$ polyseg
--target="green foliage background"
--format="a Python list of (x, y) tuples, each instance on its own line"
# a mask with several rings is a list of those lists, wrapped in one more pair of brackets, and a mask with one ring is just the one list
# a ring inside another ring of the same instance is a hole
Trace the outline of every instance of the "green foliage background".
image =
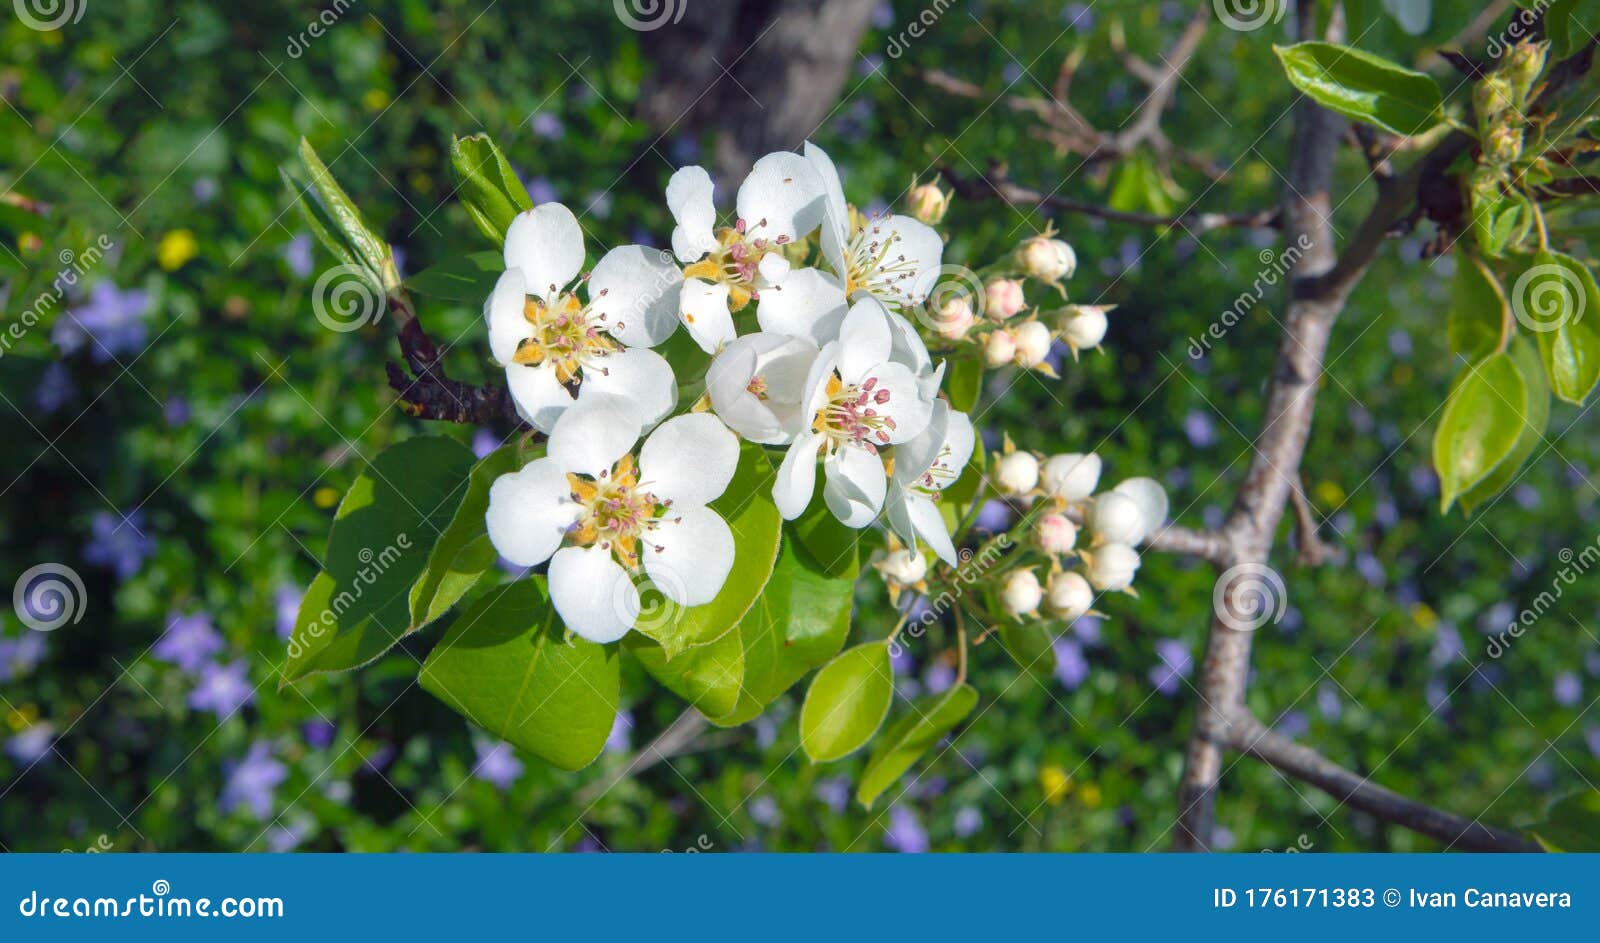
[[(107, 364), (67, 357), (76, 397), (49, 414), (34, 405), (55, 312), (1, 356), (0, 571), (8, 580), (43, 560), (70, 564), (88, 583), (85, 620), (51, 634), (42, 665), (0, 685), (8, 737), (37, 716), (68, 732), (37, 766), (0, 756), (0, 843), (10, 850), (82, 849), (105, 835), (117, 850), (263, 850), (279, 828), (316, 850), (774, 849), (879, 850), (912, 815), (940, 850), (1144, 850), (1167, 845), (1194, 691), (1154, 692), (1158, 641), (1178, 639), (1198, 658), (1213, 587), (1210, 569), (1148, 555), (1135, 599), (1112, 599), (1081, 687), (1020, 675), (995, 643), (974, 651), (979, 706), (955, 748), (889, 791), (896, 812), (827, 805), (832, 779), (858, 775), (865, 758), (814, 768), (798, 750), (795, 693), (759, 720), (605, 790), (627, 759), (618, 751), (577, 775), (532, 761), (508, 791), (472, 777), (474, 732), (413, 682), (437, 626), (365, 671), (278, 690), (274, 591), (310, 582), (339, 494), (382, 447), (423, 430), (392, 407), (381, 364), (395, 353), (387, 322), (345, 335), (320, 328), (284, 250), (301, 229), (277, 174), (305, 134), (414, 272), (481, 239), (450, 195), (446, 152), (451, 134), (488, 130), (527, 178), (544, 178), (583, 218), (592, 249), (671, 231), (660, 188), (700, 142), (654, 136), (629, 116), (650, 75), (640, 44), (603, 3), (484, 4), (459, 0), (353, 3), (325, 36), (298, 39), (319, 12), (312, 3), (90, 2), (82, 21), (42, 34), (7, 16), (0, 23), (0, 182), (52, 207), (43, 220), (4, 216), (0, 283), (8, 326), (48, 288), (62, 252), (110, 235), (114, 258), (88, 275), (152, 293), (148, 349)], [(1600, 691), (1599, 594), (1587, 574), (1498, 659), (1484, 633), (1552, 587), (1563, 556), (1597, 541), (1594, 422), (1584, 407), (1556, 404), (1546, 445), (1515, 487), (1472, 518), (1439, 517), (1428, 442), (1451, 375), (1443, 309), (1453, 258), (1418, 262), (1421, 234), (1393, 245), (1338, 324), (1305, 471), (1307, 488), (1347, 560), (1313, 572), (1280, 555), (1293, 610), (1258, 636), (1251, 707), (1383, 785), (1499, 825), (1530, 824), (1553, 798), (1600, 781), (1600, 722), (1584, 713)], [(1067, 367), (1060, 383), (1029, 374), (1003, 378), (980, 421), (1041, 452), (1100, 450), (1114, 478), (1150, 473), (1168, 481), (1177, 519), (1194, 525), (1221, 511), (1243, 471), (1277, 341), (1275, 289), (1197, 363), (1188, 348), (1249, 287), (1274, 244), (1265, 234), (1223, 231), (1193, 239), (1063, 216), (1054, 220), (1080, 256), (1073, 299), (1117, 304), (1106, 350)], [(815, 135), (846, 171), (851, 200), (891, 199), (938, 160), (968, 174), (1004, 161), (1015, 179), (1084, 199), (1107, 201), (1114, 181), (1054, 155), (1010, 109), (950, 98), (917, 79), (917, 68), (943, 67), (990, 90), (1044, 96), (1064, 55), (1085, 49), (1072, 100), (1102, 128), (1125, 123), (1146, 93), (1108, 50), (1114, 20), (1147, 60), (1166, 48), (1189, 13), (1185, 4), (1100, 0), (1086, 18), (1075, 5), (993, 1), (953, 6), (897, 59), (884, 52), (921, 7), (897, 2), (868, 36), (842, 102)], [(1236, 211), (1273, 204), (1282, 190), (1291, 92), (1270, 49), (1286, 26), (1236, 34), (1214, 24), (1167, 117), (1168, 136), (1228, 171), (1220, 184), (1180, 167), (1177, 205)], [(1218, 814), (1234, 849), (1415, 850), (1437, 847), (1245, 759), (1227, 770)], [(208, 611), (258, 687), (253, 704), (225, 723), (184, 706), (190, 681), (148, 653), (171, 612)], [(949, 261), (991, 258), (1051, 220), (994, 203), (957, 200), (947, 221)], [(83, 560), (94, 513), (139, 507), (157, 551), (126, 583)], [(260, 740), (289, 768), (268, 821), (217, 805), (229, 768)], [(475, 305), (424, 309), (459, 378), (483, 379), (486, 350)], [(1385, 18), (1360, 45), (1407, 63), (1464, 26), (1477, 9), (1439, 4), (1427, 35), (1413, 39)], [(638, 747), (683, 709), (630, 663), (623, 687)], [(1370, 198), (1359, 154), (1341, 152), (1337, 228), (1348, 234)], [(888, 604), (875, 584), (859, 595), (856, 640), (882, 636)], [(189, 232), (198, 252), (181, 266), (163, 267), (157, 247)], [(308, 745), (301, 725), (323, 717), (338, 725), (331, 747)], [(919, 675), (943, 653), (936, 635), (913, 647)], [(537, 112), (561, 119), (559, 140), (532, 133)], [(1560, 674), (1579, 676), (1577, 703), (1557, 702)], [(175, 425), (164, 414), (180, 398), (191, 414)], [(27, 631), (6, 610), (5, 635)], [(1132, 199), (1173, 199), (1145, 186)]]

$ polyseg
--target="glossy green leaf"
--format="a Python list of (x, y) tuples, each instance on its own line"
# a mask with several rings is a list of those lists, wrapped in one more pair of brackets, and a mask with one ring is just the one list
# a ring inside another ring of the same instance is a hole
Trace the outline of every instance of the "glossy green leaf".
[(503, 245), (506, 232), (517, 213), (533, 208), (532, 200), (501, 151), (485, 133), (452, 139), (450, 154), (460, 199), (474, 223), (497, 246)]
[(372, 661), (396, 643), (411, 627), (409, 596), (441, 531), (449, 524), (464, 493), (475, 456), (458, 442), (440, 437), (420, 437), (401, 442), (379, 454), (350, 487), (336, 513), (325, 556), (325, 571), (315, 579), (302, 601), (283, 672), (284, 684), (321, 672), (349, 670)]
[(1448, 509), (1455, 499), (1485, 479), (1514, 449), (1522, 429), (1527, 393), (1521, 375), (1509, 354), (1492, 355), (1467, 367), (1458, 378), (1447, 399), (1433, 442), (1433, 462), (1441, 482), (1441, 511)]
[(687, 608), (675, 606), (652, 587), (644, 591), (643, 610), (636, 630), (658, 643), (668, 660), (693, 647), (711, 644), (732, 631), (760, 596), (771, 575), (780, 544), (782, 520), (770, 496), (774, 472), (763, 448), (750, 443), (742, 444), (738, 469), (724, 494), (710, 505), (728, 524), (735, 540), (735, 557), (728, 577), (720, 593), (708, 604)]
[(625, 639), (624, 646), (656, 681), (687, 701), (707, 717), (716, 717), (734, 712), (739, 700), (745, 671), (745, 655), (740, 632), (730, 632), (711, 644), (689, 649), (669, 661), (660, 646), (637, 633), (630, 633)]
[(834, 575), (827, 573), (794, 539), (785, 539), (771, 578), (760, 598), (740, 623), (738, 634), (743, 655), (743, 679), (736, 707), (712, 719), (720, 726), (733, 726), (751, 720), (810, 671), (838, 653), (849, 634), (852, 600), (859, 567)]
[(1287, 47), (1274, 47), (1291, 83), (1319, 104), (1353, 120), (1369, 123), (1402, 135), (1417, 135), (1441, 120), (1442, 95), (1433, 78), (1353, 47), (1323, 42), (1306, 42)]
[(823, 572), (834, 575), (852, 571), (857, 568), (862, 546), (863, 531), (849, 528), (840, 522), (821, 500), (814, 500), (802, 515), (789, 523), (788, 530), (814, 560), (819, 563)]
[(1062, 628), (1059, 624), (1034, 621), (1021, 624), (1002, 624), (998, 633), (1001, 643), (1018, 668), (1041, 680), (1049, 680), (1056, 669), (1057, 661), (1054, 646), (1056, 630)]
[(443, 615), (468, 592), (499, 557), (488, 540), (485, 521), (489, 490), (496, 478), (520, 468), (521, 462), (516, 444), (501, 447), (477, 463), (470, 471), (466, 490), (453, 516), (429, 554), (427, 565), (412, 587), (410, 594), (411, 631), (416, 631)]
[(976, 407), (980, 398), (984, 368), (983, 364), (975, 354), (954, 356), (949, 359), (943, 385), (943, 389), (952, 407), (961, 412), (972, 412)]
[(600, 754), (614, 723), (619, 694), (619, 660), (616, 650), (575, 637), (568, 641), (546, 593), (543, 577), (531, 576), (505, 587), (498, 587), (484, 594), (460, 617), (426, 659), (419, 676), (420, 685), (486, 731), (565, 770), (580, 770)]
[(978, 700), (977, 690), (964, 683), (942, 693), (913, 701), (907, 714), (899, 718), (887, 728), (873, 752), (857, 786), (856, 797), (862, 805), (870, 808), (878, 797), (971, 712)]
[(1472, 361), (1499, 350), (1508, 342), (1514, 328), (1510, 303), (1497, 277), (1482, 260), (1463, 251), (1458, 256), (1456, 273), (1452, 284), (1447, 331), (1450, 349)]
[(812, 762), (824, 762), (842, 758), (865, 744), (881, 726), (893, 696), (893, 676), (887, 644), (883, 641), (875, 641), (848, 649), (820, 669), (809, 687), (800, 715), (801, 745)]
[(1581, 262), (1565, 254), (1542, 251), (1534, 256), (1533, 265), (1519, 277), (1513, 286), (1512, 303), (1519, 322), (1533, 333), (1553, 391), (1558, 398), (1580, 405), (1600, 379), (1600, 330), (1595, 329), (1600, 320), (1600, 293), (1593, 276)]
[(1547, 851), (1556, 852), (1600, 852), (1600, 791), (1590, 788), (1561, 799), (1551, 805), (1543, 821), (1531, 828), (1534, 839)]
[(1460, 496), (1459, 503), (1465, 513), (1470, 514), (1503, 490), (1514, 478), (1525, 461), (1543, 441), (1550, 413), (1550, 389), (1539, 357), (1532, 343), (1518, 336), (1512, 342), (1508, 351), (1526, 389), (1526, 407), (1517, 442), (1507, 457), (1498, 464), (1490, 474)]
[(406, 280), (407, 287), (416, 293), (441, 300), (460, 301), (479, 306), (486, 300), (504, 269), (503, 256), (500, 252), (484, 251), (471, 253), (447, 260), (429, 268)]

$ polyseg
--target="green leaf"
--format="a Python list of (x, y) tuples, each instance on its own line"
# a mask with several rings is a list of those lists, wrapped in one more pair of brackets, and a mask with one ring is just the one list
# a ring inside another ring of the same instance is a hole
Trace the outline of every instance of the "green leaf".
[(517, 213), (534, 207), (531, 198), (502, 153), (486, 133), (452, 139), (451, 160), (463, 206), (479, 229), (498, 246), (503, 245), (506, 233)]
[(1509, 301), (1498, 279), (1490, 268), (1478, 257), (1463, 251), (1457, 261), (1457, 269), (1452, 286), (1447, 331), (1450, 349), (1472, 361), (1502, 349), (1515, 330)]
[(339, 232), (337, 224), (317, 200), (309, 196), (287, 171), (280, 169), (280, 174), (305, 224), (319, 242), (333, 255), (338, 264), (366, 274), (375, 288), (379, 287), (377, 273), (367, 268), (366, 262), (358, 257), (356, 248)]
[(307, 139), (302, 137), (300, 141), (299, 152), (317, 196), (331, 223), (333, 231), (340, 235), (350, 246), (353, 254), (374, 272), (382, 272), (390, 255), (388, 245), (372, 231), (353, 202), (332, 175)]
[(739, 626), (738, 636), (743, 654), (743, 679), (736, 707), (712, 718), (719, 726), (735, 726), (753, 719), (808, 672), (830, 659), (841, 649), (849, 633), (853, 595), (859, 567), (831, 576), (794, 539), (785, 539), (768, 586)]
[(593, 761), (603, 749), (616, 716), (619, 688), (619, 661), (616, 650), (574, 637), (569, 643), (549, 601), (542, 576), (532, 576), (482, 595), (457, 621), (423, 664), (419, 677), (422, 687), (493, 735), (566, 770), (578, 770)]
[(944, 382), (944, 389), (952, 407), (961, 412), (971, 412), (976, 408), (980, 396), (984, 370), (983, 363), (975, 355), (954, 356), (949, 359), (949, 365)]
[(1441, 481), (1441, 512), (1447, 510), (1455, 499), (1486, 478), (1514, 449), (1522, 428), (1527, 395), (1520, 373), (1509, 354), (1491, 355), (1467, 367), (1458, 378), (1447, 399), (1433, 443), (1434, 464)]
[(942, 502), (955, 506), (966, 506), (973, 502), (983, 484), (987, 458), (986, 451), (981, 445), (974, 448), (965, 467), (956, 480), (945, 488), (942, 497)]
[(824, 762), (842, 758), (865, 744), (881, 726), (893, 696), (893, 676), (887, 642), (875, 641), (846, 650), (823, 667), (814, 678), (807, 692), (800, 715), (801, 745), (812, 762)]
[(500, 252), (484, 251), (472, 253), (446, 260), (407, 279), (406, 286), (414, 292), (441, 300), (460, 301), (481, 304), (486, 300), (504, 269), (503, 256)]
[(788, 529), (826, 574), (836, 575), (857, 570), (864, 531), (847, 527), (838, 520), (822, 501), (813, 501), (806, 511), (788, 525)]
[(501, 447), (477, 463), (470, 471), (466, 491), (451, 520), (431, 550), (426, 566), (412, 587), (410, 594), (410, 631), (416, 631), (443, 615), (472, 588), (497, 560), (497, 553), (488, 540), (485, 522), (489, 490), (495, 479), (518, 469), (522, 463), (515, 443)]
[(689, 649), (669, 661), (660, 646), (637, 633), (628, 633), (623, 646), (637, 658), (649, 674), (664, 686), (687, 701), (707, 717), (716, 717), (733, 712), (739, 701), (745, 669), (745, 655), (740, 633), (731, 632), (711, 644)]
[(474, 457), (463, 445), (443, 437), (419, 437), (402, 442), (382, 452), (351, 485), (336, 513), (324, 561), (325, 570), (313, 582), (301, 604), (283, 673), (283, 684), (317, 673), (349, 670), (370, 662), (394, 645), (411, 628), (409, 591), (421, 574), (439, 534), (449, 524), (464, 493)]
[(1306, 42), (1287, 47), (1273, 46), (1292, 84), (1320, 105), (1353, 120), (1366, 122), (1404, 136), (1419, 134), (1441, 119), (1442, 95), (1433, 78), (1352, 47), (1324, 42)]
[(1593, 276), (1580, 261), (1560, 253), (1541, 251), (1534, 256), (1532, 266), (1514, 282), (1512, 294), (1513, 309), (1520, 323), (1534, 333), (1555, 396), (1580, 405), (1600, 379), (1600, 332), (1593, 326), (1600, 317), (1600, 291)]
[(1509, 484), (1523, 464), (1542, 441), (1550, 413), (1550, 390), (1539, 357), (1532, 344), (1524, 338), (1518, 337), (1512, 341), (1508, 351), (1526, 389), (1526, 407), (1517, 442), (1506, 458), (1499, 463), (1489, 475), (1459, 497), (1459, 502), (1464, 512), (1470, 515)]
[(1552, 804), (1542, 822), (1532, 827), (1531, 831), (1534, 838), (1548, 852), (1600, 852), (1600, 791), (1589, 789), (1566, 797)]
[(747, 442), (742, 445), (738, 466), (726, 492), (709, 506), (727, 521), (735, 541), (735, 557), (723, 589), (710, 603), (689, 608), (677, 607), (652, 587), (643, 592), (643, 614), (635, 629), (659, 644), (668, 661), (692, 647), (711, 644), (731, 632), (756, 601), (770, 578), (779, 548), (783, 522), (770, 496), (774, 472), (763, 448)]
[(880, 794), (898, 779), (946, 734), (965, 718), (977, 704), (978, 693), (971, 685), (964, 684), (950, 688), (941, 694), (920, 699), (911, 703), (909, 712), (889, 726), (871, 756), (858, 784), (856, 795), (858, 802), (870, 809)]
[(1003, 647), (1016, 663), (1018, 668), (1041, 680), (1049, 680), (1056, 669), (1057, 661), (1054, 646), (1055, 636), (1050, 623), (1030, 622), (1022, 624), (1002, 624), (998, 634)]

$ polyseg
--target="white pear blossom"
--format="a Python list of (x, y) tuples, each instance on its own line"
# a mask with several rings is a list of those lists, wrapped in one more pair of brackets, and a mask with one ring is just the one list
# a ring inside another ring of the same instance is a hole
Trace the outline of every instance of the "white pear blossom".
[(739, 337), (721, 350), (706, 372), (706, 386), (713, 410), (734, 432), (753, 442), (771, 445), (787, 444), (801, 431), (807, 418), (802, 411), (806, 380), (819, 349), (805, 338), (758, 332)]
[(1009, 497), (1023, 497), (1030, 493), (1037, 487), (1039, 479), (1039, 461), (1032, 453), (1021, 451), (1011, 451), (1003, 455), (996, 464), (993, 478), (1003, 494)]
[(1097, 454), (1065, 453), (1051, 456), (1044, 464), (1042, 471), (1042, 483), (1046, 494), (1063, 502), (1072, 503), (1084, 500), (1095, 492), (1102, 469), (1102, 460)]
[(763, 330), (809, 337), (818, 345), (832, 339), (845, 313), (845, 291), (827, 275), (808, 269), (794, 271), (782, 248), (813, 231), (822, 219), (822, 190), (809, 161), (797, 154), (779, 151), (757, 160), (737, 195), (737, 218), (732, 226), (717, 229), (711, 177), (699, 166), (682, 167), (669, 181), (665, 196), (676, 223), (672, 236), (673, 251), (684, 265), (678, 312), (691, 335), (704, 350), (712, 354), (737, 336), (732, 316), (755, 300), (763, 301), (757, 312)]
[(1062, 336), (1076, 358), (1081, 350), (1098, 348), (1102, 342), (1108, 329), (1107, 314), (1113, 306), (1079, 305), (1069, 305), (1063, 312), (1061, 323)]
[(1015, 570), (1007, 576), (1000, 593), (1002, 606), (1009, 615), (1018, 618), (1025, 615), (1037, 615), (1038, 608), (1044, 598), (1044, 591), (1036, 574), (1030, 569)]
[(821, 225), (821, 245), (824, 257), (842, 281), (846, 296), (852, 300), (862, 293), (873, 296), (894, 312), (905, 306), (921, 304), (938, 279), (944, 243), (936, 230), (911, 216), (893, 215), (869, 219), (851, 210), (845, 199), (842, 183), (834, 163), (822, 149), (807, 141), (804, 152), (823, 191), (823, 217)]
[(1017, 262), (1028, 276), (1045, 282), (1056, 283), (1065, 278), (1070, 278), (1076, 269), (1077, 263), (1075, 252), (1069, 244), (1048, 234), (1041, 234), (1025, 240), (1017, 251)]
[(558, 203), (545, 203), (517, 215), (508, 230), (504, 250), (505, 268), (485, 306), (491, 352), (505, 367), (508, 386), (519, 414), (537, 429), (548, 432), (579, 395), (614, 394), (634, 400), (643, 423), (650, 426), (668, 414), (676, 404), (677, 382), (667, 361), (647, 348), (660, 343), (676, 328), (673, 293), (679, 278), (669, 256), (643, 246), (621, 246), (604, 255), (587, 281), (587, 303), (578, 298), (575, 282), (585, 257), (582, 231), (570, 210)]
[(1087, 579), (1079, 573), (1066, 571), (1052, 574), (1048, 581), (1046, 595), (1046, 606), (1053, 616), (1066, 620), (1074, 620), (1090, 612), (1094, 598), (1094, 591)]
[(956, 551), (937, 503), (943, 490), (959, 478), (974, 450), (976, 435), (970, 419), (941, 400), (934, 403), (931, 419), (922, 434), (896, 448), (887, 501), (888, 521), (893, 530), (914, 549), (919, 539), (927, 543), (941, 560), (952, 566), (959, 565)]
[(1052, 332), (1046, 325), (1036, 320), (1029, 320), (1017, 326), (1013, 331), (1016, 349), (1015, 355), (1016, 363), (1025, 368), (1039, 368), (1047, 358), (1054, 339)]
[(1095, 549), (1091, 554), (1085, 554), (1085, 575), (1092, 586), (1101, 591), (1130, 591), (1132, 582), (1140, 564), (1139, 555), (1131, 546), (1119, 543), (1109, 543)]
[(1014, 279), (1001, 278), (988, 281), (985, 285), (985, 315), (992, 320), (1001, 321), (1011, 318), (1026, 308), (1022, 284)]
[(1113, 492), (1125, 495), (1132, 499), (1139, 508), (1141, 516), (1141, 530), (1138, 539), (1130, 542), (1137, 545), (1154, 534), (1166, 523), (1169, 511), (1169, 500), (1164, 488), (1155, 479), (1147, 477), (1137, 477), (1124, 480), (1114, 487)]
[(926, 428), (934, 408), (913, 370), (892, 360), (892, 327), (880, 302), (866, 297), (853, 305), (841, 329), (840, 339), (822, 348), (807, 377), (803, 413), (808, 425), (792, 442), (777, 474), (772, 494), (784, 519), (796, 519), (809, 505), (815, 486), (817, 455), (822, 454), (826, 479), (823, 498), (836, 517), (850, 528), (863, 528), (873, 521), (883, 506), (888, 482), (879, 448), (912, 440)]
[(1040, 517), (1036, 525), (1036, 534), (1040, 548), (1048, 554), (1059, 555), (1072, 552), (1076, 544), (1078, 531), (1078, 526), (1063, 514), (1051, 512)]
[(926, 560), (919, 551), (902, 547), (888, 553), (880, 560), (873, 564), (887, 583), (899, 588), (914, 587), (925, 579), (928, 567)]
[(561, 416), (550, 434), (546, 456), (493, 482), (485, 524), (493, 547), (514, 564), (531, 567), (549, 560), (548, 583), (551, 601), (567, 628), (598, 644), (617, 641), (633, 627), (641, 609), (635, 578), (642, 571), (665, 597), (684, 607), (702, 605), (717, 597), (734, 560), (734, 539), (725, 520), (705, 505), (722, 494), (735, 472), (739, 448), (736, 437), (713, 415), (701, 413), (678, 416), (657, 426), (634, 458), (641, 422), (634, 402), (614, 394), (587, 395)]
[(984, 358), (986, 365), (992, 368), (1002, 367), (1012, 362), (1017, 353), (1017, 344), (1015, 336), (1007, 329), (999, 328), (987, 333), (984, 337)]
[(1089, 509), (1087, 522), (1097, 544), (1135, 544), (1142, 539), (1146, 531), (1145, 516), (1139, 502), (1129, 495), (1116, 491), (1111, 491), (1096, 496)]

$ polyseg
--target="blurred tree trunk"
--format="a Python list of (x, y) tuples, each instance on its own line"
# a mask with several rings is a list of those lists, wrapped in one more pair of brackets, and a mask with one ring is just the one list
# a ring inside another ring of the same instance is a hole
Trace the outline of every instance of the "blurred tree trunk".
[(829, 114), (842, 91), (877, 0), (722, 0), (688, 4), (682, 19), (645, 35), (642, 44), (655, 73), (640, 98), (640, 115), (657, 134), (714, 134), (713, 164), (725, 178), (741, 178), (756, 158), (768, 151), (797, 148)]

